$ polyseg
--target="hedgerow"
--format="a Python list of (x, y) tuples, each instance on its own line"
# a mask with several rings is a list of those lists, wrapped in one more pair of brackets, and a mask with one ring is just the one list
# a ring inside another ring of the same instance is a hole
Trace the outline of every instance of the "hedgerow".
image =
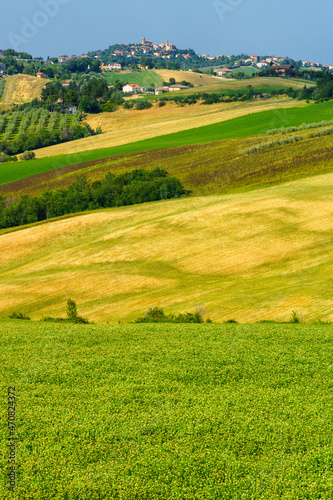
[(275, 148), (273, 147), (291, 144), (308, 139), (325, 136), (333, 134), (333, 126), (329, 127), (323, 128), (306, 134), (292, 135), (284, 137), (280, 137), (276, 139), (269, 141), (262, 142), (251, 146), (240, 151), (240, 154), (243, 155), (251, 154), (265, 150)]
[(8, 228), (36, 222), (50, 218), (93, 209), (123, 206), (178, 197), (187, 193), (177, 178), (168, 176), (166, 170), (157, 168), (153, 172), (141, 169), (116, 176), (108, 172), (103, 181), (96, 181), (90, 185), (84, 176), (79, 176), (72, 185), (65, 189), (57, 190), (53, 192), (49, 190), (44, 191), (40, 197), (30, 197), (26, 195), (13, 202), (11, 198), (0, 197), (0, 228)]

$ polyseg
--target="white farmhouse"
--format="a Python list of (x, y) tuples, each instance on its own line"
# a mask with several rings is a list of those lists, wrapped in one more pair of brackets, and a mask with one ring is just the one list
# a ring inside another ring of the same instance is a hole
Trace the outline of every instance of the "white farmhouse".
[(124, 86), (123, 87), (122, 89), (124, 93), (132, 93), (137, 94), (142, 92), (143, 91), (141, 87), (139, 85), (135, 84), (128, 84)]
[(221, 68), (223, 69), (219, 69), (216, 71), (218, 76), (220, 76), (231, 75), (233, 71), (231, 69), (225, 68)]
[(114, 70), (119, 70), (119, 72), (122, 68), (121, 64), (117, 63), (112, 63), (114, 64), (109, 63), (107, 67), (109, 68), (107, 69), (111, 71)]

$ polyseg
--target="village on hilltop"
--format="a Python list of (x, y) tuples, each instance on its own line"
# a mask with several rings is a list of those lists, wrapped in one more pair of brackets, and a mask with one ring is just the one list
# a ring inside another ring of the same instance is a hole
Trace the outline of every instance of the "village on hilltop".
[[(143, 37), (141, 43), (111, 45), (108, 49), (93, 51), (80, 55), (65, 55), (44, 59), (40, 57), (34, 58), (30, 55), (25, 53), (16, 53), (13, 49), (0, 50), (0, 77), (21, 73), (29, 74), (38, 78), (59, 78), (62, 86), (69, 85), (71, 74), (78, 72), (104, 73), (111, 72), (136, 72), (144, 70), (158, 69), (181, 70), (189, 72), (204, 73), (220, 78), (249, 78), (255, 76), (269, 76), (292, 77), (297, 76), (300, 71), (309, 70), (307, 79), (316, 79), (315, 75), (318, 70), (333, 71), (333, 65), (323, 65), (319, 63), (305, 60), (296, 61), (288, 57), (267, 56), (242, 54), (237, 56), (196, 54), (193, 49), (181, 50), (167, 40), (159, 44)], [(188, 82), (184, 80), (180, 82), (170, 82), (166, 85), (151, 89), (147, 89), (135, 83), (123, 84), (122, 91), (126, 94), (139, 94), (153, 91), (156, 95), (188, 88)]]

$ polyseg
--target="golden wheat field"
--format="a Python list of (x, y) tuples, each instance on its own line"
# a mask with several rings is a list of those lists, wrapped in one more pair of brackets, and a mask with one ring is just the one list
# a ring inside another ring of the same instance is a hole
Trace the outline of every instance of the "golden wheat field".
[(42, 89), (46, 83), (51, 81), (47, 79), (40, 79), (33, 76), (27, 75), (17, 74), (19, 75), (14, 75), (7, 78), (4, 93), (1, 101), (5, 104), (23, 103), (28, 102), (36, 98), (39, 98)]
[[(221, 78), (203, 74), (187, 71), (182, 71), (163, 69), (156, 69), (155, 72), (166, 82), (168, 82), (170, 78), (174, 78), (177, 82), (186, 81), (190, 83), (196, 87), (202, 85), (208, 85), (216, 83), (221, 82)], [(234, 80), (229, 79), (233, 82)]]
[(279, 109), (298, 106), (299, 102), (286, 98), (279, 98), (260, 102), (214, 104), (209, 106), (197, 105), (182, 107), (173, 104), (169, 104), (162, 108), (154, 107), (145, 111), (120, 109), (115, 112), (87, 116), (87, 123), (93, 128), (101, 127), (104, 134), (85, 138), (36, 150), (36, 157), (41, 158), (64, 154), (77, 153), (83, 151), (117, 146), (172, 133), (212, 124), (253, 113), (275, 109)]
[(93, 212), (46, 223), (1, 235), (0, 315), (5, 316), (18, 310), (36, 319), (51, 315), (64, 316), (66, 299), (70, 297), (78, 302), (80, 313), (91, 320), (99, 322), (130, 321), (141, 315), (150, 307), (159, 306), (172, 313), (192, 310), (199, 305), (205, 308), (209, 317), (216, 322), (234, 319), (240, 322), (252, 322), (264, 319), (288, 319), (292, 309), (307, 320), (332, 319), (333, 300), (330, 283), (333, 272), (333, 173), (242, 194), (186, 198)]

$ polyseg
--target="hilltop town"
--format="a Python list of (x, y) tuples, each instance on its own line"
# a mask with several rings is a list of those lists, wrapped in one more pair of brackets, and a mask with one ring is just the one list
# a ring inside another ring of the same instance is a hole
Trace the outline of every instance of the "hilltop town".
[(118, 64), (117, 70), (120, 65), (123, 67), (132, 63), (132, 59), (148, 56), (152, 63), (161, 64), (169, 62), (169, 69), (182, 69), (215, 68), (222, 64), (228, 69), (234, 69), (243, 66), (250, 66), (258, 70), (266, 69), (272, 65), (286, 65), (290, 64), (294, 67), (316, 69), (325, 68), (331, 70), (333, 69), (333, 65), (322, 65), (322, 63), (305, 60), (294, 60), (289, 57), (284, 57), (257, 55), (249, 55), (245, 54), (228, 56), (224, 54), (213, 56), (205, 54), (196, 54), (193, 49), (184, 50), (178, 48), (167, 40), (165, 43), (158, 44), (143, 37), (140, 44), (135, 43), (131, 44), (111, 45), (108, 49), (88, 52), (91, 57), (99, 58), (105, 64)]
[[(61, 75), (68, 66), (69, 73), (82, 72), (77, 66), (83, 66), (83, 70), (96, 72), (119, 71), (126, 69), (158, 69), (181, 70), (203, 72), (222, 77), (230, 76), (237, 70), (241, 72), (245, 70), (246, 75), (251, 75), (262, 72), (268, 75), (272, 69), (280, 76), (292, 76), (291, 69), (317, 71), (323, 68), (329, 71), (333, 71), (333, 65), (324, 65), (319, 62), (304, 60), (297, 61), (287, 57), (252, 54), (227, 55), (223, 54), (212, 56), (204, 54), (198, 54), (192, 49), (180, 49), (167, 40), (161, 43), (156, 43), (143, 37), (141, 43), (121, 44), (115, 44), (104, 50), (91, 51), (81, 55), (61, 55), (44, 60), (40, 57), (34, 57), (24, 52), (17, 53), (12, 49), (0, 50), (0, 75), (11, 75), (19, 73), (29, 74), (41, 78), (53, 78), (57, 73)], [(58, 65), (67, 65), (61, 70)]]

